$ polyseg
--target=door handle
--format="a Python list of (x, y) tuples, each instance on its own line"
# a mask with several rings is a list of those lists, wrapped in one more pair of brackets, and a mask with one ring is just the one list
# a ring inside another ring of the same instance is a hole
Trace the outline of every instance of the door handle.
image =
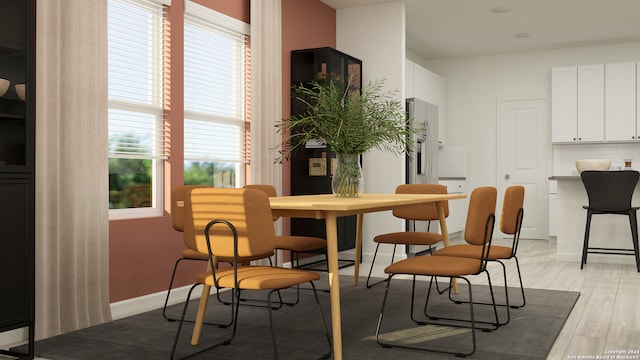
[(508, 174), (506, 174), (505, 176), (505, 180), (506, 178), (507, 180), (510, 179), (510, 175)]

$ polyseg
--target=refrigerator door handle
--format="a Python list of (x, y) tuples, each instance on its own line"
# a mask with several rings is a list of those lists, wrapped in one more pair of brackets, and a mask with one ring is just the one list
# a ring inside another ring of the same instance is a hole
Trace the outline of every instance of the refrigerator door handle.
[(416, 152), (416, 175), (421, 175), (424, 173), (423, 170), (423, 161), (424, 159), (423, 155), (424, 145), (424, 141), (420, 140), (417, 141)]

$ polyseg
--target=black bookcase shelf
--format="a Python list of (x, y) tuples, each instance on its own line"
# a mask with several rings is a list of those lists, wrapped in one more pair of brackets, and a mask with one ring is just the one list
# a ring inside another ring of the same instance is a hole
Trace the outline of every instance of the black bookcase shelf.
[[(322, 82), (331, 79), (338, 83), (346, 83), (352, 77), (354, 90), (359, 90), (362, 85), (362, 62), (358, 59), (332, 48), (326, 47), (291, 51), (291, 85), (307, 84), (313, 81)], [(290, 158), (291, 174), (291, 195), (327, 194), (331, 192), (331, 163), (335, 156), (330, 150), (322, 147), (310, 146), (295, 152)], [(338, 250), (342, 251), (355, 248), (355, 242), (356, 220), (355, 216), (338, 218)], [(324, 220), (308, 219), (291, 219), (291, 234), (296, 235), (326, 237), (326, 233)], [(304, 110), (293, 100), (291, 106), (291, 115), (298, 114)], [(341, 264), (346, 262), (341, 260)]]
[[(0, 0), (0, 78), (10, 80), (10, 88), (0, 99), (0, 200), (0, 228), (2, 232), (0, 238), (0, 334), (10, 331), (26, 329), (27, 339), (26, 352), (17, 352), (7, 347), (14, 344), (0, 344), (0, 358), (17, 359), (34, 359), (35, 281), (35, 102), (35, 0)], [(25, 101), (20, 99), (15, 90), (15, 84), (25, 84), (26, 92)]]

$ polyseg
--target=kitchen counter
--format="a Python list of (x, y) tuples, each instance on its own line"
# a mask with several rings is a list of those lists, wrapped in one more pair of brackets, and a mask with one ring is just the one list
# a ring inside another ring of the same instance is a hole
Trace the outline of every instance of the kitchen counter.
[[(557, 217), (557, 253), (555, 257), (559, 260), (580, 262), (586, 221), (586, 210), (582, 207), (588, 204), (588, 196), (579, 176), (551, 176), (549, 180), (557, 180), (557, 199), (554, 211)], [(628, 217), (612, 215), (597, 215), (592, 217), (590, 240), (590, 247), (633, 248), (632, 243)], [(588, 263), (595, 263), (599, 262), (614, 263), (635, 264), (634, 258), (630, 256), (594, 254), (589, 254)], [(631, 205), (640, 206), (640, 187), (637, 186)]]
[(553, 176), (549, 177), (549, 180), (581, 180), (581, 177), (578, 175), (569, 175), (565, 176), (563, 175), (561, 176)]

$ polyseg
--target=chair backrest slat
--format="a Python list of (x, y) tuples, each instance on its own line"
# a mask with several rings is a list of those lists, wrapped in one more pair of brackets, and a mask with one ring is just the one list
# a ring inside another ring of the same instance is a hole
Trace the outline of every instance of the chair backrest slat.
[(520, 231), (522, 219), (520, 217), (520, 213), (523, 208), (525, 191), (524, 186), (516, 185), (508, 187), (505, 191), (500, 222), (500, 229), (503, 234), (514, 235)]
[(180, 232), (184, 232), (184, 227), (185, 215), (184, 210), (186, 197), (190, 195), (189, 194), (191, 189), (203, 187), (208, 187), (203, 185), (184, 185), (180, 186), (177, 186), (172, 189), (171, 196), (171, 211), (172, 225), (175, 230)]
[[(190, 194), (185, 201), (185, 237), (193, 238), (198, 252), (208, 253), (204, 232), (206, 225), (212, 220), (226, 220), (233, 224), (238, 234), (238, 257), (253, 257), (261, 255), (269, 256), (275, 248), (275, 232), (272, 220), (270, 204), (267, 195), (262, 191), (254, 189), (227, 189), (206, 187), (190, 189)], [(233, 236), (228, 227), (223, 224), (213, 226), (210, 230), (213, 255), (220, 257), (234, 257), (234, 251)]]
[[(393, 210), (393, 215), (399, 218), (409, 220), (430, 221), (439, 219), (435, 203), (427, 203), (401, 207)], [(447, 186), (436, 184), (403, 184), (396, 187), (396, 194), (447, 194)], [(445, 217), (448, 217), (449, 213), (448, 201), (444, 202)]]
[[(245, 185), (244, 188), (261, 190), (262, 191), (266, 193), (268, 197), (276, 197), (277, 193), (276, 189), (273, 185), (265, 184), (248, 184), (250, 185)], [(272, 218), (274, 222), (280, 218), (278, 216), (273, 216)]]
[(493, 224), (491, 224), (491, 229), (487, 235), (487, 230), (488, 221), (495, 221), (490, 219), (495, 218), (494, 214), (496, 205), (497, 191), (495, 187), (488, 186), (475, 188), (472, 192), (470, 197), (466, 224), (464, 234), (464, 238), (466, 242), (472, 245), (484, 245), (491, 239), (493, 228)]

